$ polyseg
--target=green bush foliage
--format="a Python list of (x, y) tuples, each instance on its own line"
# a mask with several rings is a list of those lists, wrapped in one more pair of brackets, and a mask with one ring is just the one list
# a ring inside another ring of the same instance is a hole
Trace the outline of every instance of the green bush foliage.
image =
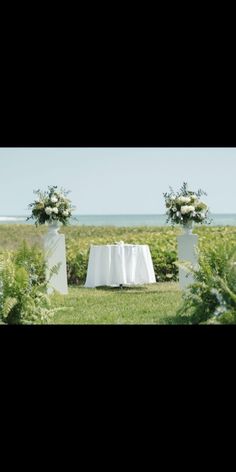
[(211, 246), (199, 256), (199, 267), (197, 271), (194, 271), (195, 281), (188, 289), (184, 295), (184, 302), (177, 315), (181, 320), (191, 324), (208, 323), (212, 324), (231, 323), (236, 323), (236, 241), (232, 242), (224, 239)]
[[(68, 280), (70, 284), (82, 284), (85, 282), (88, 262), (90, 244), (107, 244), (122, 240), (127, 243), (142, 244), (148, 244), (151, 252), (156, 279), (158, 282), (173, 281), (178, 281), (177, 250), (177, 237), (181, 232), (180, 228), (162, 227), (134, 227), (126, 228), (104, 227), (75, 227), (63, 229), (63, 233), (66, 235), (67, 261)], [(203, 253), (208, 252), (209, 248), (216, 246), (223, 239), (231, 244), (236, 240), (236, 227), (198, 227), (193, 231), (199, 235), (199, 250)]]
[[(177, 235), (181, 233), (181, 229), (177, 227), (115, 227), (79, 226), (64, 227), (59, 231), (66, 235), (67, 263), (68, 280), (69, 284), (84, 284), (86, 277), (90, 245), (93, 244), (107, 244), (122, 240), (126, 243), (143, 244), (148, 244), (151, 252), (156, 278), (156, 280), (161, 282), (178, 280), (177, 253)], [(32, 246), (37, 245), (38, 249), (42, 254), (42, 236), (48, 230), (44, 227), (36, 228), (32, 225), (0, 225), (0, 251), (9, 250), (17, 251), (19, 247), (19, 242), (25, 240), (28, 245)], [(230, 244), (235, 242), (236, 238), (236, 227), (224, 227), (196, 226), (193, 232), (199, 235), (199, 249), (202, 254), (206, 253), (211, 249), (217, 246), (219, 242), (223, 240)]]
[(158, 230), (152, 228), (151, 231), (147, 227), (134, 228), (96, 227), (78, 227), (75, 229), (67, 228), (64, 232), (66, 236), (67, 262), (68, 281), (72, 284), (74, 283), (81, 284), (85, 282), (87, 270), (90, 244), (107, 244), (122, 240), (126, 243), (135, 244), (148, 244), (151, 252), (155, 274), (157, 281), (172, 281), (177, 280), (178, 273), (178, 269), (175, 264), (177, 253), (176, 231), (169, 227), (166, 231)]
[[(20, 245), (18, 249), (14, 251), (3, 251), (0, 255), (0, 318), (4, 324), (43, 324), (47, 323), (51, 320), (57, 309), (51, 307), (51, 301), (47, 294), (46, 271), (46, 266), (42, 249), (38, 245), (34, 244), (32, 246), (24, 240)], [(58, 271), (56, 266), (50, 270), (50, 277)]]
[(39, 279), (35, 279), (35, 272), (33, 273), (34, 277), (32, 279), (32, 271), (28, 269), (27, 264), (23, 267), (22, 262), (16, 262), (17, 257), (14, 253), (6, 252), (0, 255), (0, 318), (3, 323), (8, 324), (35, 324), (48, 323), (56, 310), (51, 308), (51, 302), (46, 293), (46, 283), (39, 283)]
[(45, 262), (43, 252), (37, 245), (33, 245), (32, 247), (24, 240), (17, 251), (14, 254), (14, 261), (17, 266), (25, 268), (29, 275), (32, 285), (40, 284), (45, 282), (46, 265)]

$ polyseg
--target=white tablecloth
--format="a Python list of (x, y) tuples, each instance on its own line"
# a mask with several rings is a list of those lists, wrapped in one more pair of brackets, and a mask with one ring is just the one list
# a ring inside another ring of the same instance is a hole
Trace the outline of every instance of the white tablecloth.
[(148, 245), (113, 244), (115, 245), (100, 245), (102, 246), (91, 245), (89, 259), (86, 282), (84, 287), (92, 288), (98, 286), (108, 285), (108, 286), (131, 285), (154, 283), (156, 282), (150, 251)]

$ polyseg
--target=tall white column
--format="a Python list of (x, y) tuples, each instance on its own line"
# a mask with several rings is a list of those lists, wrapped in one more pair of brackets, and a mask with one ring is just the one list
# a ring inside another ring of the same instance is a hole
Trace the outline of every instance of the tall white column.
[[(54, 226), (49, 226), (48, 233), (44, 237), (44, 247), (46, 263), (46, 280), (49, 281), (48, 292), (48, 294), (52, 293), (54, 289), (62, 294), (68, 294), (67, 274), (66, 267), (66, 258), (65, 239), (65, 235), (56, 233), (60, 227)], [(50, 270), (57, 265), (59, 266), (57, 273), (52, 275), (51, 279), (49, 280), (50, 276)]]
[[(184, 234), (177, 237), (178, 245), (178, 256), (179, 262), (187, 262), (191, 264), (197, 270), (198, 260), (197, 253), (198, 235), (189, 233), (190, 234)], [(192, 274), (188, 272), (185, 268), (179, 267), (179, 281), (181, 290), (186, 288), (186, 287), (194, 282), (194, 278)]]

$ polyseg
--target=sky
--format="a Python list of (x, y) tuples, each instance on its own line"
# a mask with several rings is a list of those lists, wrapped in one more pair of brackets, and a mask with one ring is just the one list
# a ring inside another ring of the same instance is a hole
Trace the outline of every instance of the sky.
[(49, 185), (57, 185), (71, 191), (70, 198), (76, 207), (75, 214), (83, 215), (108, 214), (165, 214), (163, 192), (168, 192), (170, 185), (177, 191), (185, 180), (188, 184), (190, 189), (195, 191), (201, 188), (206, 191), (208, 196), (203, 198), (209, 206), (212, 213), (236, 213), (236, 148), (0, 148), (0, 215), (5, 216), (29, 214), (28, 206), (34, 199), (33, 189), (46, 190)]

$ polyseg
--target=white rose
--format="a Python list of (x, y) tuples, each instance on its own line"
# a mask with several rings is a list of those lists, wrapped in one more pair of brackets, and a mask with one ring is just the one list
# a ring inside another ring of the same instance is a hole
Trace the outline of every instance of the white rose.
[(45, 208), (45, 212), (47, 215), (51, 215), (51, 214), (53, 210), (51, 207), (47, 207)]
[(194, 211), (195, 209), (194, 207), (190, 205), (191, 206), (184, 205), (186, 206), (182, 206), (181, 208), (181, 212), (182, 214), (186, 214)]
[(55, 212), (53, 213), (58, 214), (58, 208), (54, 207), (56, 208), (52, 208), (52, 212)]
[(58, 199), (56, 196), (52, 196), (51, 198), (51, 202), (54, 203), (55, 203), (59, 200)]
[(185, 200), (185, 197), (181, 196), (178, 198), (179, 202), (183, 202), (184, 204)]
[(189, 197), (181, 196), (180, 195), (179, 200), (180, 202), (185, 203), (189, 203), (191, 200)]
[(181, 214), (185, 214), (188, 213), (188, 206), (181, 206)]
[(63, 212), (63, 216), (68, 216), (69, 215), (69, 211), (68, 210), (64, 210)]

